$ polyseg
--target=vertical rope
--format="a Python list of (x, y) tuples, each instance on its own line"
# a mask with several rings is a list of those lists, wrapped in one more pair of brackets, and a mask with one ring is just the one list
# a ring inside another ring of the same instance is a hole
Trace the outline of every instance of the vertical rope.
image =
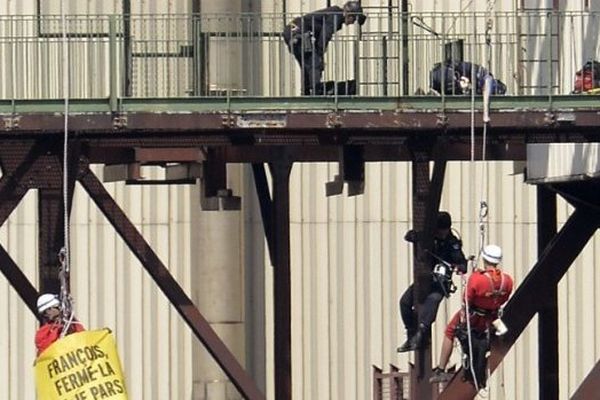
[(70, 295), (68, 286), (68, 281), (70, 273), (70, 242), (69, 219), (68, 166), (68, 145), (69, 137), (68, 133), (69, 127), (69, 93), (70, 89), (69, 80), (69, 53), (67, 33), (67, 21), (65, 11), (65, 1), (61, 0), (62, 47), (62, 61), (63, 83), (62, 87), (64, 99), (64, 124), (63, 147), (63, 209), (64, 231), (64, 254), (61, 263), (62, 273), (64, 277), (61, 281), (61, 300), (63, 313), (63, 317), (67, 320), (61, 333), (61, 337), (65, 335), (69, 328), (73, 317)]

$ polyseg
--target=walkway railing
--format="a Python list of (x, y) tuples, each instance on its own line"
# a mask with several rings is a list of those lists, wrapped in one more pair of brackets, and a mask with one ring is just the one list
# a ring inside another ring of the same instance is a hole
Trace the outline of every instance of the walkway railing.
[[(126, 18), (118, 15), (68, 16), (66, 25), (67, 41), (63, 40), (61, 19), (57, 16), (26, 16), (0, 17), (0, 99), (58, 99), (63, 97), (62, 68), (69, 68), (70, 98), (110, 98), (116, 102), (119, 98), (180, 97), (285, 97), (301, 95), (301, 70), (280, 35), (285, 25), (295, 16), (284, 17), (280, 14), (242, 14), (237, 15), (136, 15)], [(346, 26), (335, 35), (326, 52), (323, 81), (357, 80), (357, 96), (439, 95), (431, 89), (431, 71), (437, 63), (466, 61), (481, 65), (507, 85), (506, 94), (548, 96), (573, 93), (576, 72), (588, 61), (600, 59), (600, 14), (587, 12), (449, 13), (369, 13), (365, 26)], [(68, 46), (69, 63), (63, 66), (61, 46)], [(441, 93), (441, 97), (459, 94), (458, 86), (447, 94)], [(442, 73), (442, 81), (450, 78)], [(334, 89), (332, 96), (341, 95)], [(477, 81), (474, 73), (470, 82)]]

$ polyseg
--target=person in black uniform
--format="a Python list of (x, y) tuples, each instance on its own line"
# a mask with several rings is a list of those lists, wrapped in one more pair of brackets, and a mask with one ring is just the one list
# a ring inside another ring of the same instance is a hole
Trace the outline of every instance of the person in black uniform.
[[(343, 7), (335, 6), (328, 7), (296, 18), (284, 28), (282, 35), (287, 46), (301, 67), (303, 75), (302, 79), (303, 95), (318, 95), (325, 94), (333, 89), (334, 82), (321, 83), (321, 78), (324, 68), (324, 56), (328, 45), (334, 34), (342, 28), (343, 24), (351, 25), (358, 21), (360, 25), (364, 24), (366, 18), (358, 1), (348, 1)], [(356, 94), (356, 88), (355, 81), (348, 81), (354, 84), (354, 88), (347, 88), (345, 94)]]
[[(407, 341), (396, 350), (400, 352), (412, 351), (421, 347), (425, 335), (435, 320), (438, 308), (443, 298), (448, 297), (454, 290), (451, 278), (452, 271), (458, 271), (465, 274), (467, 270), (467, 262), (462, 251), (462, 243), (451, 231), (452, 220), (449, 213), (440, 210), (437, 217), (431, 266), (432, 270), (432, 277), (428, 293), (418, 315), (413, 308), (414, 298), (414, 284), (410, 285), (400, 299), (400, 313), (407, 332)], [(409, 230), (404, 239), (415, 244), (419, 239), (419, 234), (413, 230)], [(441, 263), (442, 267), (435, 267)], [(445, 269), (445, 273), (439, 273)]]

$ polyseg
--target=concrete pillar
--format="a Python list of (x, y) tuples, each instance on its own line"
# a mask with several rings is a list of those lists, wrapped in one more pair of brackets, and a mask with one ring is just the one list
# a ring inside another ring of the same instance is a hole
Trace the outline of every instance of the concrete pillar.
[[(245, 364), (243, 303), (244, 289), (241, 256), (240, 211), (200, 211), (199, 194), (196, 189), (193, 194), (198, 205), (193, 212), (192, 233), (192, 259), (194, 264), (192, 268), (192, 298), (212, 327), (242, 364)], [(195, 341), (193, 349), (193, 400), (225, 400), (241, 398), (226, 376), (200, 342)]]

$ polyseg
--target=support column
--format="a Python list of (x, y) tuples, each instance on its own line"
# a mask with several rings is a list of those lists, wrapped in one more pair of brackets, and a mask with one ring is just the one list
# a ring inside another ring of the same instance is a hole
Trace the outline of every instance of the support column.
[[(414, 247), (414, 264), (413, 268), (414, 284), (414, 297), (415, 307), (418, 312), (427, 294), (431, 279), (430, 256), (426, 253), (433, 248), (433, 237), (436, 219), (440, 201), (443, 184), (446, 163), (442, 156), (439, 143), (436, 150), (433, 175), (431, 181), (429, 163), (432, 158), (432, 152), (435, 144), (423, 142), (414, 144), (411, 148), (413, 156), (412, 168), (413, 204), (413, 221), (414, 229), (422, 233), (422, 238)], [(412, 376), (411, 386), (412, 398), (423, 400), (429, 400), (435, 397), (433, 386), (429, 382), (432, 367), (431, 352), (431, 332), (429, 331), (424, 339), (425, 345), (416, 353), (414, 370)]]
[[(242, 253), (242, 226), (241, 211), (204, 211), (198, 205), (192, 209), (192, 299), (203, 313), (210, 325), (229, 348), (242, 365), (246, 365), (245, 354), (245, 312), (255, 312), (244, 308), (244, 274), (250, 272), (244, 269)], [(221, 368), (216, 364), (208, 351), (197, 343), (193, 347), (194, 377), (193, 400), (225, 400), (240, 399), (232, 384)], [(226, 186), (226, 181), (238, 181), (239, 165), (228, 169), (225, 164), (213, 169), (218, 176), (214, 181), (223, 180), (219, 185)], [(213, 187), (209, 191), (211, 196), (216, 196), (217, 188)], [(198, 199), (197, 192), (191, 198)], [(240, 189), (235, 187), (236, 192)]]
[(283, 160), (270, 165), (273, 182), (273, 195), (272, 222), (275, 261), (273, 274), (274, 294), (274, 346), (275, 400), (292, 400), (292, 388), (291, 339), (291, 295), (290, 254), (289, 179), (292, 164)]
[(62, 190), (59, 188), (55, 189), (42, 189), (38, 190), (38, 256), (39, 281), (39, 289), (41, 293), (60, 293), (60, 287), (58, 254), (63, 245), (64, 220), (63, 207)]
[[(539, 398), (545, 400), (558, 400), (559, 392), (559, 349), (558, 326), (558, 300), (557, 285), (548, 282), (548, 295), (541, 298), (543, 303), (538, 314), (538, 333), (539, 347), (538, 354), (539, 376)], [(538, 259), (542, 256), (544, 250), (556, 234), (557, 230), (556, 207), (556, 194), (543, 185), (537, 185), (537, 206), (538, 222), (537, 226), (538, 246)]]

